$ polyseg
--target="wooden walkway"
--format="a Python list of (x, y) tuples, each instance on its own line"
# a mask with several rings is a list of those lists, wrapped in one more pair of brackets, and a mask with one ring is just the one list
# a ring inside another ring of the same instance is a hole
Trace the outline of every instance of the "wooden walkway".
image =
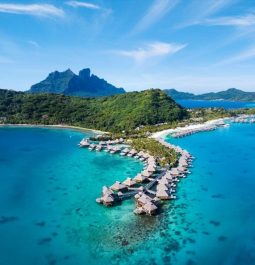
[[(166, 172), (166, 170), (164, 170), (164, 171), (160, 173), (157, 177), (145, 185), (143, 187), (143, 192), (147, 192), (151, 194), (154, 192), (150, 191), (150, 190), (158, 181), (158, 180), (162, 178)], [(122, 195), (118, 197), (122, 200), (128, 199), (134, 196), (142, 190), (134, 190), (136, 191), (132, 191), (122, 194), (124, 195)]]

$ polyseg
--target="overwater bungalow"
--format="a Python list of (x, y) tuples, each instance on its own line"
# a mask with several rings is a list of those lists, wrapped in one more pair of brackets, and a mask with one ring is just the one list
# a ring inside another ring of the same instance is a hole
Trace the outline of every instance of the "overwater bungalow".
[(129, 187), (133, 186), (137, 183), (133, 180), (134, 179), (128, 178), (122, 183), (125, 185)]
[(96, 146), (95, 150), (97, 151), (101, 151), (103, 148), (103, 146), (99, 144), (99, 145)]
[(108, 144), (104, 150), (105, 152), (109, 153), (111, 149), (111, 148)]
[(142, 157), (144, 156), (144, 153), (145, 152), (141, 151), (137, 153), (137, 156)]
[(154, 165), (149, 164), (147, 168), (148, 173), (149, 172), (153, 172), (151, 173), (156, 172), (156, 166)]
[(164, 176), (164, 178), (165, 178), (170, 182), (174, 180), (176, 178), (169, 172), (171, 171), (167, 171)]
[(169, 191), (169, 187), (168, 184), (160, 183), (156, 186), (156, 188), (157, 192), (158, 190), (162, 190)]
[(137, 153), (138, 152), (134, 149), (132, 149), (128, 154), (128, 156), (135, 156)]
[(120, 155), (123, 156), (127, 155), (129, 153), (130, 149), (126, 148), (125, 148), (122, 150), (121, 151)]
[(181, 176), (180, 175), (180, 173), (177, 168), (172, 168), (169, 173), (175, 177)]
[(96, 148), (96, 145), (94, 144), (90, 144), (88, 149), (91, 151)]
[(112, 154), (118, 153), (122, 150), (118, 147), (112, 147), (110, 151), (111, 155)]
[(100, 203), (102, 203), (106, 206), (113, 206), (114, 202), (114, 197), (111, 195), (105, 194), (107, 195), (105, 195), (101, 198), (102, 202)]
[(103, 186), (102, 191), (103, 196), (104, 195), (109, 194), (107, 195), (112, 195), (113, 193), (113, 191), (109, 188), (105, 186)]
[(171, 199), (171, 195), (170, 195), (169, 191), (162, 189), (158, 189), (156, 193), (156, 197), (157, 197), (162, 200), (167, 200)]
[(154, 174), (153, 173), (147, 170), (145, 170), (140, 173), (146, 178), (150, 177)]
[(182, 172), (182, 174), (187, 172), (187, 168), (182, 166), (178, 166), (177, 169), (181, 174)]
[(135, 195), (135, 198), (138, 205), (141, 206), (145, 205), (147, 203), (152, 201), (152, 198), (144, 193), (143, 192), (139, 192), (139, 193)]
[(80, 147), (87, 147), (91, 144), (90, 143), (89, 139), (83, 138), (79, 144)]
[(147, 178), (140, 173), (138, 174), (134, 177), (134, 181), (137, 183), (141, 183), (145, 181)]
[(152, 202), (148, 202), (142, 207), (146, 214), (151, 215), (155, 215), (157, 213), (158, 209), (158, 207), (154, 204)]
[(169, 180), (164, 176), (158, 181), (158, 184), (162, 184), (167, 185), (169, 184)]
[(127, 186), (123, 184), (118, 181), (116, 181), (110, 188), (112, 189), (110, 190), (117, 191), (123, 191), (127, 190)]

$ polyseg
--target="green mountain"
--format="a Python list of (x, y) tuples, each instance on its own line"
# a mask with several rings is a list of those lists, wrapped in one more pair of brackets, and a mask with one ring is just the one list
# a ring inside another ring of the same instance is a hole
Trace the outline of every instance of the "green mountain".
[(177, 121), (186, 117), (187, 112), (161, 90), (157, 89), (155, 90), (148, 90), (140, 92), (132, 92), (108, 97), (94, 98), (71, 97), (59, 94), (35, 94), (5, 90), (0, 90), (0, 116), (5, 123), (17, 124), (21, 123), (38, 124), (63, 124), (72, 125), (95, 129), (119, 132), (123, 130), (129, 131), (134, 129), (138, 126), (145, 125), (152, 125), (160, 123)]
[(238, 101), (255, 101), (255, 92), (244, 92), (244, 91), (233, 88), (229, 89), (228, 90), (215, 93), (208, 93), (196, 96), (197, 99), (206, 100), (219, 100)]
[(125, 93), (125, 90), (122, 88), (118, 88), (110, 84), (106, 81), (92, 74), (89, 68), (80, 71), (78, 76), (69, 69), (63, 72), (59, 72), (57, 71), (50, 73), (46, 79), (32, 86), (28, 93), (52, 93), (69, 95), (87, 97), (91, 97), (106, 96)]
[(245, 92), (241, 90), (234, 88), (227, 89), (229, 90), (218, 92), (214, 92), (197, 95), (190, 93), (182, 92), (176, 91), (178, 90), (172, 89), (164, 90), (165, 92), (166, 93), (174, 99), (177, 100), (189, 99), (196, 100), (216, 100), (237, 101), (255, 101), (255, 92)]
[(165, 92), (165, 93), (171, 97), (176, 100), (192, 99), (196, 96), (194, 94), (185, 92), (180, 92), (175, 89), (167, 89), (163, 91)]

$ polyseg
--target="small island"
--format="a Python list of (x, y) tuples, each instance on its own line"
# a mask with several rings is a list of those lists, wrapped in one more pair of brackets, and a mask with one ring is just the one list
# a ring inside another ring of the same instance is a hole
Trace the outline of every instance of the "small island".
[(222, 109), (184, 109), (160, 89), (151, 89), (140, 92), (132, 92), (100, 98), (88, 98), (74, 97), (57, 94), (38, 94), (0, 90), (0, 123), (4, 126), (10, 124), (40, 126), (73, 127), (71, 128), (98, 130), (95, 135), (89, 139), (84, 139), (79, 143), (80, 147), (85, 147), (92, 151), (98, 152), (103, 151), (113, 155), (117, 154), (138, 159), (144, 163), (143, 171), (132, 178), (128, 178), (122, 183), (117, 180), (110, 187), (102, 186), (102, 195), (96, 201), (106, 206), (112, 206), (120, 203), (124, 200), (134, 197), (136, 203), (135, 214), (141, 214), (154, 215), (160, 212), (161, 200), (170, 200), (176, 198), (176, 190), (178, 182), (190, 173), (189, 169), (193, 158), (188, 151), (164, 141), (164, 136), (170, 134), (175, 138), (188, 136), (195, 133), (215, 130), (219, 127), (225, 127), (229, 125), (224, 122), (225, 117), (232, 117), (232, 122), (254, 122), (254, 119), (246, 119), (250, 116), (240, 116), (240, 114), (254, 114), (254, 109), (229, 111)]

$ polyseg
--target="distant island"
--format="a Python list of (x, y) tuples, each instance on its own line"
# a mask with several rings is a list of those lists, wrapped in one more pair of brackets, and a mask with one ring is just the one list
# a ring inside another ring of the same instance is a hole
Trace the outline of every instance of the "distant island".
[(215, 100), (236, 101), (244, 101), (251, 102), (255, 101), (255, 92), (246, 92), (235, 88), (231, 88), (224, 91), (207, 93), (198, 95), (192, 94), (194, 93), (182, 92), (178, 91), (175, 89), (170, 89), (164, 90), (165, 92), (166, 93), (174, 99), (177, 100)]
[(87, 68), (80, 71), (78, 75), (74, 74), (70, 69), (62, 72), (57, 71), (50, 73), (46, 79), (36, 84), (31, 86), (31, 88), (26, 92), (33, 93), (49, 93), (69, 95), (75, 96), (86, 97), (93, 97), (108, 96), (118, 94), (122, 94), (126, 91), (122, 88), (118, 88), (104, 80), (93, 74), (91, 74), (91, 69)]

